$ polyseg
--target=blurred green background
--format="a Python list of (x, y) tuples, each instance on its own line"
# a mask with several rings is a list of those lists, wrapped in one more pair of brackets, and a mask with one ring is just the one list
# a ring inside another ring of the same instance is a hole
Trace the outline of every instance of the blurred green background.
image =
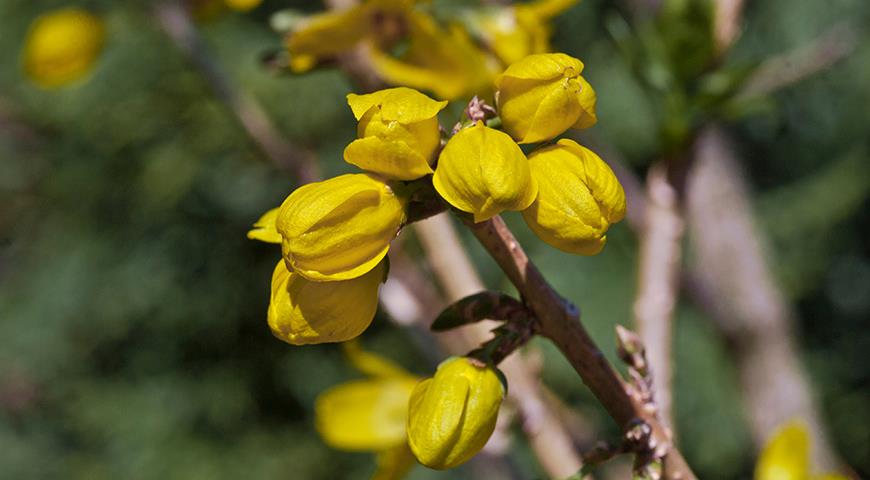
[[(78, 1), (106, 16), (108, 32), (106, 49), (92, 78), (53, 92), (37, 89), (22, 74), (20, 54), (28, 25), (38, 14), (69, 3), (56, 1), (0, 0), (0, 300), (0, 478), (182, 478), (366, 478), (375, 469), (371, 455), (339, 452), (324, 446), (313, 428), (312, 401), (324, 389), (356, 376), (335, 346), (290, 347), (272, 337), (265, 323), (269, 278), (277, 256), (273, 246), (245, 240), (245, 232), (259, 214), (279, 203), (294, 187), (294, 178), (272, 166), (247, 138), (232, 115), (154, 21), (149, 1)], [(749, 172), (759, 224), (769, 238), (774, 268), (801, 318), (796, 328), (802, 356), (837, 451), (863, 476), (870, 475), (870, 361), (870, 213), (870, 159), (870, 33), (857, 29), (857, 46), (843, 62), (761, 101), (729, 123)], [(280, 47), (280, 38), (268, 28), (269, 13), (281, 8), (322, 9), (320, 2), (273, 1), (247, 14), (228, 13), (199, 24), (203, 36), (233, 81), (261, 101), (284, 135), (317, 153), (324, 175), (350, 171), (340, 152), (354, 136), (354, 120), (343, 98), (353, 87), (337, 70), (325, 69), (299, 77), (272, 74), (261, 67), (261, 56)], [(644, 82), (622, 52), (612, 27), (626, 16), (627, 4), (587, 0), (557, 19), (554, 48), (582, 58), (599, 98), (599, 125), (581, 137), (612, 146), (639, 173), (674, 142), (667, 103)], [(755, 457), (740, 407), (733, 363), (710, 321), (689, 305), (679, 307), (676, 338), (676, 408), (682, 449), (702, 479), (750, 478)], [(630, 323), (637, 254), (636, 238), (624, 223), (614, 227), (605, 253), (593, 258), (572, 257), (539, 243), (513, 214), (508, 216), (523, 243), (559, 291), (580, 305), (595, 339), (612, 354), (614, 323)], [(870, 24), (870, 2), (863, 0), (756, 0), (747, 5), (743, 35), (726, 61), (736, 72), (768, 56), (797, 49), (844, 20), (858, 27)], [(538, 342), (545, 359), (544, 380), (608, 436), (614, 429), (569, 366), (547, 343)], [(424, 375), (430, 367), (409, 336), (380, 314), (364, 337), (365, 345)], [(520, 435), (515, 435), (510, 457), (520, 479), (544, 476)], [(491, 287), (508, 288), (491, 260), (466, 237), (473, 257)], [(446, 472), (415, 468), (411, 479), (473, 478), (473, 466)], [(687, 58), (705, 47), (687, 34), (680, 39)]]

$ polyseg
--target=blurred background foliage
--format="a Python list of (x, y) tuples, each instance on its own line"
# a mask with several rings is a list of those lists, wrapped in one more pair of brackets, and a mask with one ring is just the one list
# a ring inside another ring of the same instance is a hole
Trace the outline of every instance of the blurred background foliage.
[[(41, 12), (68, 4), (60, 1), (0, 0), (0, 287), (0, 478), (365, 478), (375, 469), (370, 455), (333, 451), (322, 444), (312, 425), (312, 400), (324, 389), (356, 376), (334, 345), (292, 348), (271, 337), (265, 323), (269, 276), (276, 257), (271, 246), (245, 240), (245, 232), (260, 213), (280, 202), (294, 186), (294, 179), (265, 160), (229, 112), (154, 21), (151, 2), (97, 0), (76, 2), (105, 16), (108, 35), (105, 51), (93, 76), (70, 87), (46, 92), (30, 84), (22, 74), (20, 54), (28, 24)], [(638, 171), (674, 147), (699, 118), (727, 118), (748, 172), (756, 210), (778, 276), (799, 312), (798, 341), (837, 451), (863, 476), (870, 474), (870, 362), (870, 243), (868, 133), (870, 115), (870, 33), (859, 29), (857, 47), (845, 60), (825, 72), (753, 102), (739, 116), (698, 78), (713, 46), (697, 29), (708, 21), (706, 10), (690, 0), (668, 2), (675, 11), (652, 23), (629, 26), (628, 4), (587, 0), (555, 20), (554, 49), (583, 58), (599, 99), (599, 125), (580, 139), (612, 149)], [(226, 12), (198, 24), (208, 44), (236, 83), (259, 99), (286, 137), (316, 153), (325, 176), (352, 170), (340, 153), (354, 135), (354, 122), (343, 96), (353, 87), (337, 70), (324, 69), (298, 77), (265, 72), (260, 57), (280, 47), (280, 39), (268, 29), (269, 13), (284, 7), (320, 11), (320, 2), (268, 0), (249, 14)], [(676, 412), (681, 447), (702, 479), (749, 478), (755, 458), (741, 409), (733, 362), (709, 319), (689, 305), (680, 305), (676, 326)], [(612, 351), (614, 323), (628, 323), (635, 284), (636, 239), (624, 222), (614, 228), (606, 252), (594, 258), (570, 257), (540, 243), (514, 215), (507, 215), (520, 239), (558, 290), (583, 307), (585, 321), (601, 346)], [(798, 49), (845, 20), (857, 27), (870, 24), (870, 4), (864, 0), (759, 0), (748, 3), (743, 34), (723, 65), (735, 78), (767, 56)], [(606, 437), (616, 431), (565, 360), (548, 343), (536, 341), (545, 361), (544, 380)], [(380, 315), (363, 338), (367, 346), (424, 375), (431, 367), (409, 336)], [(511, 459), (521, 479), (543, 476), (521, 435), (514, 436)], [(469, 248), (490, 287), (509, 288), (491, 260), (467, 237)], [(410, 478), (472, 478), (472, 467), (437, 473), (418, 467)]]

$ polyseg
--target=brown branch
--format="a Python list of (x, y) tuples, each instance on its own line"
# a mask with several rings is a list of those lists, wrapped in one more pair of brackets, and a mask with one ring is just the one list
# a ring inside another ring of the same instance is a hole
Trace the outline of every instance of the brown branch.
[(744, 0), (716, 0), (714, 7), (714, 39), (717, 53), (721, 56), (727, 52), (740, 34), (740, 22), (745, 2)]
[(710, 126), (702, 131), (697, 141), (695, 152), (696, 158), (688, 183), (687, 219), (696, 255), (693, 274), (708, 291), (699, 290), (718, 319), (717, 324), (734, 351), (739, 370), (741, 386), (754, 440), (759, 447), (779, 425), (795, 417), (803, 418), (809, 426), (813, 437), (814, 466), (826, 470), (836, 468), (838, 463), (828, 441), (824, 426), (813, 400), (809, 383), (800, 365), (792, 331), (795, 315), (777, 285), (766, 260), (760, 233), (755, 227), (749, 202), (750, 195), (728, 136), (718, 126)]
[(628, 432), (636, 427), (639, 421), (650, 427), (649, 449), (664, 457), (664, 479), (695, 479), (694, 475), (678, 450), (672, 446), (666, 429), (651, 411), (645, 408), (641, 399), (630, 394), (630, 389), (606, 359), (589, 335), (579, 320), (579, 310), (560, 296), (550, 285), (530, 260), (500, 216), (488, 221), (469, 225), (474, 234), (499, 265), (526, 300), (541, 323), (541, 332), (559, 348), (586, 384), (623, 431)]
[[(509, 380), (509, 398), (516, 407), (522, 420), (522, 428), (543, 468), (551, 477), (560, 478), (569, 476), (581, 468), (582, 464), (573, 447), (570, 435), (544, 399), (539, 378), (532, 371), (520, 355), (510, 355), (499, 366)], [(414, 224), (414, 228), (423, 247), (427, 260), (450, 302), (454, 302), (467, 296), (484, 290), (484, 286), (466, 253), (448, 214), (444, 213)], [(494, 322), (482, 322), (457, 330), (464, 338), (461, 342), (451, 342), (446, 345), (456, 353), (464, 353), (491, 338), (490, 330), (498, 324)]]
[(638, 288), (633, 308), (634, 325), (645, 347), (653, 381), (656, 402), (663, 424), (673, 431), (672, 408), (672, 339), (673, 317), (678, 299), (682, 251), (683, 221), (679, 207), (678, 193), (667, 177), (667, 165), (658, 163), (650, 169), (647, 179), (645, 220), (639, 235)]
[(252, 141), (275, 166), (290, 171), (298, 182), (307, 183), (318, 179), (317, 165), (312, 153), (288, 142), (276, 127), (257, 100), (249, 94), (233, 85), (229, 75), (215, 58), (193, 23), (188, 12), (178, 3), (170, 1), (158, 4), (155, 8), (155, 16), (168, 37), (176, 47), (186, 55), (188, 59), (211, 88), (215, 96), (232, 114)]

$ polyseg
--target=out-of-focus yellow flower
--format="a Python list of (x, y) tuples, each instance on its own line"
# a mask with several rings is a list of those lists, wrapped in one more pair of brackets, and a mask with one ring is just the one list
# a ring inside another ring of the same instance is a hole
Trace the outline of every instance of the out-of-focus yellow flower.
[(379, 286), (385, 278), (385, 268), (382, 263), (361, 277), (348, 280), (329, 282), (313, 282), (287, 269), (285, 262), (279, 261), (272, 274), (271, 295), (267, 318), (269, 326), (276, 337), (293, 345), (342, 342), (358, 337), (371, 323), (377, 310)]
[(593, 255), (599, 253), (606, 243), (606, 233), (610, 225), (619, 221), (624, 217), (626, 206), (625, 194), (621, 185), (609, 166), (595, 153), (571, 140), (561, 139), (556, 144), (536, 150), (528, 157), (532, 174), (538, 185), (538, 195), (530, 207), (523, 212), (523, 218), (534, 233), (548, 244), (566, 252), (585, 255)]
[(32, 23), (26, 38), (23, 57), (25, 72), (35, 83), (44, 88), (54, 88), (64, 86), (82, 77), (91, 71), (104, 45), (105, 33), (103, 22), (100, 18), (84, 10), (73, 8), (66, 8), (47, 13), (39, 17)]
[[(491, 63), (463, 30), (457, 26), (442, 27), (428, 14), (414, 9), (415, 2), (411, 0), (370, 0), (350, 8), (311, 16), (297, 29), (287, 37), (286, 44), (291, 57), (290, 66), (297, 73), (306, 71), (316, 65), (318, 60), (337, 56), (363, 43), (377, 73), (388, 83), (432, 91), (441, 99), (452, 99), (487, 88), (497, 66)], [(406, 47), (401, 55), (393, 56), (390, 52), (399, 42), (406, 42)]]
[(445, 200), (458, 209), (473, 214), (475, 223), (486, 220), (505, 210), (524, 210), (533, 202), (538, 190), (537, 184), (531, 174), (528, 160), (519, 147), (507, 134), (485, 126), (479, 121), (476, 125), (461, 130), (450, 139), (440, 155), (433, 181), (434, 187)]
[(320, 395), (315, 403), (316, 426), (324, 441), (333, 448), (351, 451), (370, 451), (376, 453), (378, 469), (372, 479), (379, 480), (391, 480), (401, 478), (415, 462), (407, 444), (406, 427), (409, 397), (419, 380), (391, 361), (370, 352), (363, 351), (356, 342), (348, 342), (343, 345), (350, 362), (369, 378), (347, 382), (332, 388)]
[(505, 389), (493, 367), (483, 365), (479, 361), (464, 357), (453, 357), (440, 364), (434, 377), (423, 381), (414, 389), (409, 403), (408, 434), (409, 445), (416, 458), (423, 464), (434, 469), (453, 468), (467, 461), (482, 449), (494, 430), (500, 406), (505, 394)]
[(440, 143), (440, 133), (437, 114), (447, 105), (446, 101), (438, 102), (415, 90), (403, 87), (378, 91), (365, 95), (348, 94), (347, 100), (358, 123), (358, 139), (352, 142), (343, 152), (346, 161), (363, 169), (395, 180), (413, 180), (434, 172), (429, 166)]
[(397, 234), (404, 220), (404, 200), (397, 197), (389, 185), (377, 177), (365, 174), (349, 174), (301, 186), (290, 194), (280, 208), (276, 222), (276, 228), (283, 238), (282, 247), (283, 256), (289, 268), (310, 280), (317, 281), (331, 281), (352, 279), (367, 273), (381, 261), (388, 251), (390, 242)]
[(596, 97), (593, 89), (580, 74), (584, 66), (580, 60), (561, 53), (531, 55), (511, 65), (496, 80), (498, 106), (505, 130), (520, 143), (532, 143), (552, 139), (570, 128), (582, 129), (594, 125), (597, 121), (595, 110)]
[(505, 66), (512, 64), (531, 54), (549, 52), (552, 29), (549, 23), (553, 18), (577, 3), (579, 0), (540, 0), (526, 3), (521, 3), (505, 7), (486, 8), (478, 9), (476, 14), (472, 15), (470, 25)]
[(764, 447), (762, 451), (755, 469), (754, 480), (848, 480), (845, 476), (834, 474), (812, 475), (810, 461), (810, 441), (806, 426), (801, 421), (792, 421), (785, 425), (775, 432)]
[(262, 2), (262, 0), (224, 0), (225, 4), (230, 8), (234, 10), (241, 11), (248, 11), (253, 9), (259, 6)]
[(393, 57), (384, 49), (371, 49), (372, 63), (379, 75), (387, 82), (396, 85), (404, 85), (433, 92), (439, 98), (450, 100), (475, 94), (485, 96), (492, 91), (491, 86), (493, 78), (501, 67), (476, 46), (466, 31), (457, 24), (450, 24), (443, 28), (433, 17), (421, 12), (415, 11), (408, 14), (406, 18), (408, 46), (405, 52), (399, 57)]

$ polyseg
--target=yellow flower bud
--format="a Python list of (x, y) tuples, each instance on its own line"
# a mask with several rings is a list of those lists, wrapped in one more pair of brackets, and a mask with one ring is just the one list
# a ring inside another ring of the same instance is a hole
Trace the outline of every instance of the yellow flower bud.
[(408, 439), (412, 452), (422, 464), (435, 469), (453, 468), (467, 461), (483, 448), (494, 430), (500, 405), (505, 395), (505, 390), (494, 368), (483, 364), (477, 360), (464, 357), (453, 357), (440, 364), (433, 378), (422, 381), (413, 391), (409, 404)]
[(485, 221), (505, 210), (523, 210), (531, 204), (537, 194), (537, 185), (531, 175), (528, 161), (519, 146), (505, 133), (489, 128), (479, 122), (474, 126), (461, 130), (450, 139), (440, 155), (433, 181), (434, 187), (445, 200), (458, 209), (473, 214), (475, 222)]
[(24, 50), (24, 67), (27, 74), (35, 83), (44, 88), (56, 88), (70, 83), (82, 77), (91, 70), (103, 47), (105, 34), (103, 23), (101, 19), (82, 9), (68, 8), (50, 12), (41, 16), (33, 22), (27, 35)]
[(358, 124), (358, 139), (352, 142), (344, 151), (344, 157), (347, 162), (374, 173), (396, 180), (413, 180), (434, 172), (429, 166), (440, 143), (440, 135), (437, 113), (447, 105), (446, 101), (438, 102), (415, 90), (403, 87), (378, 91), (365, 95), (348, 94), (347, 98)]
[(535, 201), (523, 214), (526, 223), (537, 236), (549, 244), (566, 252), (584, 255), (593, 255), (599, 253), (606, 243), (606, 233), (610, 225), (619, 221), (624, 217), (626, 206), (625, 195), (622, 187), (609, 166), (594, 153), (571, 140), (561, 139), (556, 144), (536, 150), (529, 157), (532, 174), (538, 185), (538, 195)]
[(347, 174), (319, 182), (307, 184), (295, 190), (283, 203), (278, 214), (276, 228), (283, 238), (282, 247), (283, 256), (289, 268), (310, 280), (317, 281), (331, 281), (355, 278), (367, 273), (381, 261), (388, 251), (390, 242), (397, 234), (404, 220), (404, 201), (396, 196), (390, 186), (377, 177), (365, 174)]
[(291, 272), (283, 261), (279, 261), (272, 275), (271, 298), (267, 317), (269, 326), (276, 337), (293, 345), (299, 345), (347, 341), (360, 335), (371, 323), (377, 310), (379, 285), (384, 280), (385, 268), (383, 262), (363, 276), (349, 280), (330, 282), (311, 282), (295, 272)]
[(596, 123), (595, 105), (596, 99), (594, 90), (580, 74), (584, 66), (580, 60), (560, 53), (530, 55), (508, 67), (503, 74), (496, 79), (498, 106), (505, 130), (520, 143), (534, 143), (551, 139), (559, 135), (569, 128), (588, 128)]

